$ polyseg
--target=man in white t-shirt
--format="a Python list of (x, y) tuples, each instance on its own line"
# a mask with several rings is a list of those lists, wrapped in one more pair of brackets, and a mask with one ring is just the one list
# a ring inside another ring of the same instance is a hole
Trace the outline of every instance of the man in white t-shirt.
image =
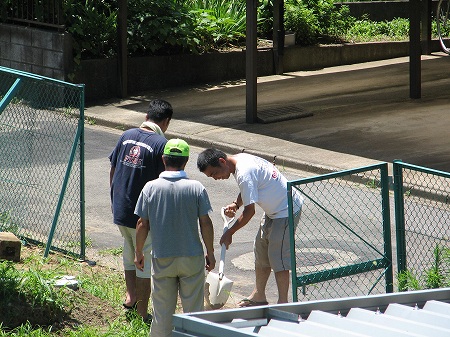
[[(290, 250), (290, 240), (288, 218), (287, 180), (273, 164), (259, 157), (244, 153), (228, 156), (222, 151), (210, 148), (199, 154), (197, 164), (198, 169), (207, 176), (216, 180), (221, 179), (228, 179), (232, 173), (238, 184), (240, 192), (236, 199), (230, 204), (226, 206), (225, 215), (233, 217), (241, 206), (245, 208), (236, 221), (220, 239), (220, 244), (225, 243), (227, 249), (232, 242), (233, 234), (248, 223), (255, 213), (255, 204), (259, 205), (265, 213), (254, 242), (255, 264), (255, 274), (256, 278), (255, 287), (251, 295), (241, 300), (237, 306), (244, 307), (268, 304), (265, 292), (267, 282), (272, 269), (274, 272), (278, 290), (278, 303), (288, 303), (288, 295), (291, 265)], [(295, 218), (294, 219), (295, 225), (299, 221), (303, 197), (296, 193), (293, 200)]]

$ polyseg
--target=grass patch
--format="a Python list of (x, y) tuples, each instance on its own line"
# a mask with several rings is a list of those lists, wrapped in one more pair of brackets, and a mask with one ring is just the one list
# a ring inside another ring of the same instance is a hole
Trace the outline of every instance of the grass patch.
[[(32, 246), (24, 246), (22, 250), (22, 259), (20, 263), (14, 263), (7, 261), (0, 262), (0, 296), (2, 300), (0, 311), (0, 337), (7, 336), (21, 337), (26, 336), (44, 337), (51, 336), (77, 336), (81, 337), (104, 336), (149, 336), (149, 327), (136, 315), (127, 315), (121, 306), (125, 292), (125, 287), (122, 272), (97, 265), (91, 266), (84, 262), (79, 262), (58, 254), (51, 254), (47, 259), (42, 258), (44, 249)], [(79, 283), (78, 291), (64, 287), (60, 288), (54, 287), (54, 282), (65, 275), (73, 275)]]

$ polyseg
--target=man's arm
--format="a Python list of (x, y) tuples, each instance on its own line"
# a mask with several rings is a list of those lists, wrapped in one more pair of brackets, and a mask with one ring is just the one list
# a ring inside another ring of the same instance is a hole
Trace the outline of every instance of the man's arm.
[(214, 234), (213, 225), (211, 220), (208, 214), (201, 216), (199, 218), (200, 229), (203, 241), (205, 245), (206, 251), (205, 260), (206, 258), (206, 270), (210, 271), (214, 269), (216, 261), (214, 255), (214, 246), (213, 248)]
[(135, 261), (134, 261), (137, 268), (143, 271), (145, 262), (144, 259), (143, 248), (149, 232), (149, 220), (147, 219), (139, 218), (136, 227), (136, 234)]
[(253, 203), (248, 205), (244, 207), (244, 209), (242, 213), (237, 220), (222, 236), (220, 240), (220, 245), (225, 244), (228, 250), (229, 245), (232, 243), (232, 235), (247, 224), (254, 215), (255, 213), (255, 204)]
[(110, 187), (111, 187), (113, 179), (113, 178), (115, 171), (115, 167), (113, 166), (111, 166), (110, 171)]

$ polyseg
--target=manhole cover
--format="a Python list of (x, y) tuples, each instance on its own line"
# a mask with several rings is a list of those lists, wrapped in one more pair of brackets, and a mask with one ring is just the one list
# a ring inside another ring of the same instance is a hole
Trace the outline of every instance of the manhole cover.
[[(297, 254), (297, 264), (299, 268), (321, 265), (331, 263), (337, 261), (336, 257), (331, 254), (319, 252), (306, 252), (302, 251)], [(250, 252), (245, 254), (240, 255), (231, 261), (234, 266), (242, 270), (254, 270), (254, 252)]]
[(313, 115), (311, 112), (306, 111), (303, 107), (293, 105), (289, 106), (280, 106), (268, 108), (266, 109), (258, 110), (257, 115), (258, 122), (265, 124), (270, 123), (288, 120), (300, 118), (309, 117)]
[(332, 254), (323, 253), (301, 252), (301, 253), (297, 255), (297, 262), (298, 266), (302, 267), (307, 266), (313, 266), (320, 265), (334, 261), (335, 259)]

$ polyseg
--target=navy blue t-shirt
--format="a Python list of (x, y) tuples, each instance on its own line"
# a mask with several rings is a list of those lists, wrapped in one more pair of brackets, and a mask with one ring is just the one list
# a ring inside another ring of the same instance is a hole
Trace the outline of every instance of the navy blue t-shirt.
[(109, 157), (112, 167), (115, 167), (111, 188), (111, 198), (113, 214), (113, 219), (115, 224), (132, 228), (136, 227), (138, 216), (134, 214), (135, 206), (141, 191), (145, 184), (149, 181), (158, 178), (159, 174), (164, 171), (164, 166), (162, 160), (163, 150), (167, 141), (164, 137), (153, 132), (146, 131), (138, 128), (134, 128), (124, 132), (120, 138), (115, 148)]

